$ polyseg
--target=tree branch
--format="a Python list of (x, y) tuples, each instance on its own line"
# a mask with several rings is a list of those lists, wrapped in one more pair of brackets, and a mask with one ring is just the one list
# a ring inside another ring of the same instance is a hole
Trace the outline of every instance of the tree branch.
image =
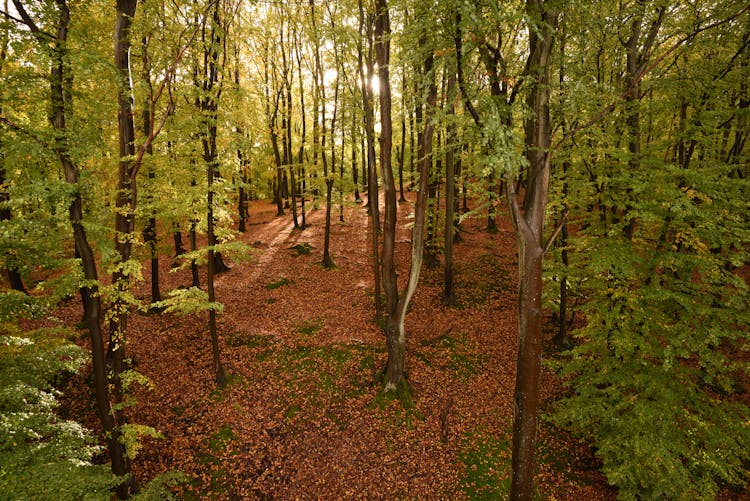
[(21, 22), (27, 26), (34, 35), (54, 39), (55, 37), (51, 34), (40, 29), (27, 12), (20, 0), (12, 0), (14, 6), (18, 12), (21, 18), (20, 20), (11, 16), (7, 13), (3, 12), (8, 18), (17, 22)]
[(567, 221), (568, 212), (569, 211), (565, 210), (562, 217), (561, 221), (553, 233), (550, 237), (544, 248), (543, 254), (546, 254), (550, 248), (552, 244), (560, 232)]
[(456, 51), (457, 73), (457, 79), (463, 98), (465, 107), (469, 112), (477, 126), (481, 126), (481, 120), (478, 113), (473, 104), (467, 92), (463, 74), (462, 34), (461, 25), (461, 16), (460, 11), (457, 10), (455, 14), (456, 30), (456, 34), (454, 37), (454, 43)]

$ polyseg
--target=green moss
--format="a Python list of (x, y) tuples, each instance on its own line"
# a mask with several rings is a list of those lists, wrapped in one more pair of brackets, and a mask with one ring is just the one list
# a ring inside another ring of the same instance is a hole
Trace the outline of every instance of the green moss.
[(286, 285), (294, 283), (294, 281), (288, 278), (284, 277), (280, 277), (280, 278), (265, 285), (266, 290), (274, 290)]
[(309, 243), (305, 242), (306, 243), (297, 244), (288, 248), (291, 250), (298, 256), (311, 254), (313, 247)]
[(511, 474), (511, 459), (510, 444), (508, 439), (495, 437), (482, 429), (478, 429), (465, 435), (458, 453), (458, 458), (463, 467), (460, 479), (460, 487), (469, 500), (482, 500), (508, 499), (510, 492)]
[(429, 366), (438, 365), (445, 369), (453, 370), (459, 378), (466, 379), (480, 373), (487, 361), (487, 356), (482, 353), (465, 332), (460, 332), (452, 336), (447, 333), (431, 339), (421, 341), (422, 349), (415, 351), (414, 357), (422, 361)]
[(512, 290), (514, 286), (508, 271), (500, 261), (498, 257), (491, 253), (486, 253), (479, 256), (470, 263), (456, 265), (456, 277), (457, 307), (461, 309), (473, 308), (487, 304), (490, 300), (497, 299), (503, 294)]
[(254, 335), (240, 332), (236, 332), (229, 335), (227, 339), (227, 346), (236, 347), (244, 346), (250, 348), (256, 348), (267, 347), (273, 344), (275, 340), (273, 337), (265, 335)]
[(230, 426), (224, 425), (214, 432), (209, 439), (209, 448), (213, 453), (225, 452), (227, 447), (231, 441), (235, 439), (234, 432)]
[(312, 336), (321, 330), (325, 325), (323, 319), (310, 319), (302, 322), (294, 329), (296, 333), (302, 336), (308, 337)]

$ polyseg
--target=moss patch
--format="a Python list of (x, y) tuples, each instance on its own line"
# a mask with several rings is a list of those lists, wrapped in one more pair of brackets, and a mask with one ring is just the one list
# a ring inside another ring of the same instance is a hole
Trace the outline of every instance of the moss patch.
[(267, 290), (274, 290), (287, 285), (294, 283), (294, 281), (286, 277), (281, 277), (269, 283), (264, 286)]
[(509, 273), (504, 267), (497, 256), (491, 253), (480, 254), (476, 259), (469, 263), (460, 264), (456, 266), (456, 285), (457, 307), (463, 309), (485, 305), (491, 300), (496, 299), (504, 293), (512, 290), (514, 286)]

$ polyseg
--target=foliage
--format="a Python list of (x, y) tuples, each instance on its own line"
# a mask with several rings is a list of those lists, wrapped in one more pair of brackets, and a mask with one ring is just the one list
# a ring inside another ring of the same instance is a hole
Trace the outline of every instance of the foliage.
[(183, 315), (187, 315), (199, 313), (212, 310), (219, 312), (223, 311), (223, 304), (216, 302), (209, 302), (207, 293), (196, 287), (189, 287), (191, 288), (176, 289), (168, 293), (168, 298), (159, 302), (153, 303), (150, 307), (161, 309), (166, 313), (173, 313)]
[(56, 379), (78, 371), (85, 362), (84, 352), (76, 346), (63, 341), (64, 331), (48, 329), (22, 333), (16, 328), (4, 325), (0, 337), (0, 446), (0, 496), (4, 499), (110, 499), (109, 489), (118, 483), (106, 465), (96, 465), (91, 460), (101, 449), (90, 432), (74, 421), (62, 420), (55, 415), (57, 390), (53, 386)]
[[(750, 415), (737, 382), (747, 374), (750, 292), (738, 269), (747, 266), (750, 238), (749, 185), (740, 165), (746, 165), (747, 155), (741, 147), (730, 154), (731, 141), (745, 128), (746, 92), (740, 81), (747, 78), (746, 64), (734, 64), (748, 43), (747, 20), (723, 23), (697, 35), (685, 35), (709, 22), (729, 16), (738, 5), (730, 2), (723, 8), (713, 4), (704, 12), (686, 9), (680, 3), (621, 5), (602, 15), (568, 19), (568, 49), (584, 55), (583, 60), (561, 56), (566, 75), (556, 102), (558, 119), (574, 126), (587, 123), (558, 157), (558, 176), (553, 185), (551, 207), (557, 215), (569, 208), (572, 233), (566, 247), (570, 263), (550, 265), (548, 277), (555, 281), (566, 275), (583, 321), (575, 333), (579, 345), (552, 364), (564, 375), (569, 392), (556, 404), (553, 420), (594, 445), (605, 475), (623, 499), (713, 499), (723, 486), (743, 486), (748, 480), (747, 465), (750, 460)], [(641, 65), (660, 69), (634, 83), (627, 80), (634, 76), (623, 64), (629, 54), (607, 30), (609, 18), (630, 20), (631, 37)], [(637, 29), (640, 22), (649, 27), (661, 47), (653, 53), (663, 54), (669, 46), (678, 54), (670, 65), (647, 51)], [(700, 64), (710, 54), (711, 64)], [(603, 114), (608, 102), (612, 113)], [(684, 35), (691, 43), (680, 45)]]
[(156, 430), (153, 427), (145, 425), (132, 423), (127, 423), (121, 427), (121, 440), (126, 449), (127, 458), (135, 459), (142, 446), (142, 438), (147, 436), (156, 439), (163, 438), (163, 436)]
[[(746, 262), (748, 208), (741, 202), (748, 183), (728, 177), (728, 167), (707, 165), (693, 171), (662, 164), (650, 172), (630, 173), (629, 186), (639, 196), (625, 218), (599, 223), (595, 212), (579, 223), (584, 227), (571, 244), (571, 274), (580, 277), (578, 293), (586, 298), (581, 310), (586, 324), (575, 333), (581, 344), (560, 360), (561, 373), (567, 377), (572, 393), (558, 402), (555, 421), (594, 443), (610, 483), (619, 487), (621, 498), (713, 499), (722, 484), (743, 485), (747, 478), (746, 464), (750, 459), (750, 426), (748, 409), (736, 400), (736, 378), (749, 370), (740, 353), (747, 350), (747, 334), (750, 323), (750, 296), (747, 283), (733, 271)], [(624, 236), (631, 217), (639, 222), (632, 241)], [(613, 204), (624, 205), (621, 192), (608, 194)]]
[(171, 470), (159, 475), (140, 488), (138, 493), (130, 498), (131, 501), (170, 501), (179, 499), (176, 495), (172, 493), (171, 489), (179, 485), (184, 484), (188, 481), (188, 477), (184, 473), (177, 471)]

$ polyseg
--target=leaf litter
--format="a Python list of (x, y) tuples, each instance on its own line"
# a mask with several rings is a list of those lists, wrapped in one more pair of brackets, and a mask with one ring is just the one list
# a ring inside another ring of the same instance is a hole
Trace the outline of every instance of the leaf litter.
[[(252, 202), (248, 231), (238, 238), (255, 249), (251, 260), (234, 263), (230, 271), (216, 277), (216, 298), (224, 307), (219, 319), (222, 360), (230, 381), (224, 389), (214, 388), (206, 315), (132, 314), (127, 348), (135, 369), (150, 378), (154, 388), (135, 387), (136, 405), (129, 410), (131, 421), (155, 427), (164, 438), (146, 438), (133, 468), (141, 483), (169, 470), (182, 470), (192, 481), (177, 488), (180, 499), (455, 499), (492, 498), (506, 491), (510, 472), (510, 448), (516, 348), (516, 246), (510, 221), (500, 217), (498, 233), (485, 233), (482, 219), (468, 219), (463, 222), (462, 242), (455, 246), (457, 308), (441, 305), (443, 268), (423, 269), (420, 284), (407, 317), (407, 377), (414, 396), (414, 408), (381, 398), (379, 378), (386, 362), (385, 337), (374, 321), (374, 298), (366, 207), (346, 206), (344, 221), (331, 224), (331, 254), (336, 267), (322, 267), (324, 209), (308, 212), (308, 228), (295, 230), (289, 216), (275, 217), (275, 207), (266, 201)], [(536, 489), (543, 500), (615, 499), (590, 449), (540, 420)], [(96, 430), (97, 423), (85, 377), (71, 379), (64, 402), (65, 412)], [(396, 255), (400, 281), (408, 271), (410, 231), (407, 217), (412, 205), (400, 204)], [(161, 258), (162, 292), (190, 285), (190, 270), (169, 271), (172, 258)], [(553, 373), (543, 371), (541, 397), (548, 402), (560, 389)], [(73, 325), (82, 315), (76, 301), (68, 301), (56, 315)], [(144, 281), (136, 286), (136, 294), (146, 302), (151, 271), (144, 265)]]

